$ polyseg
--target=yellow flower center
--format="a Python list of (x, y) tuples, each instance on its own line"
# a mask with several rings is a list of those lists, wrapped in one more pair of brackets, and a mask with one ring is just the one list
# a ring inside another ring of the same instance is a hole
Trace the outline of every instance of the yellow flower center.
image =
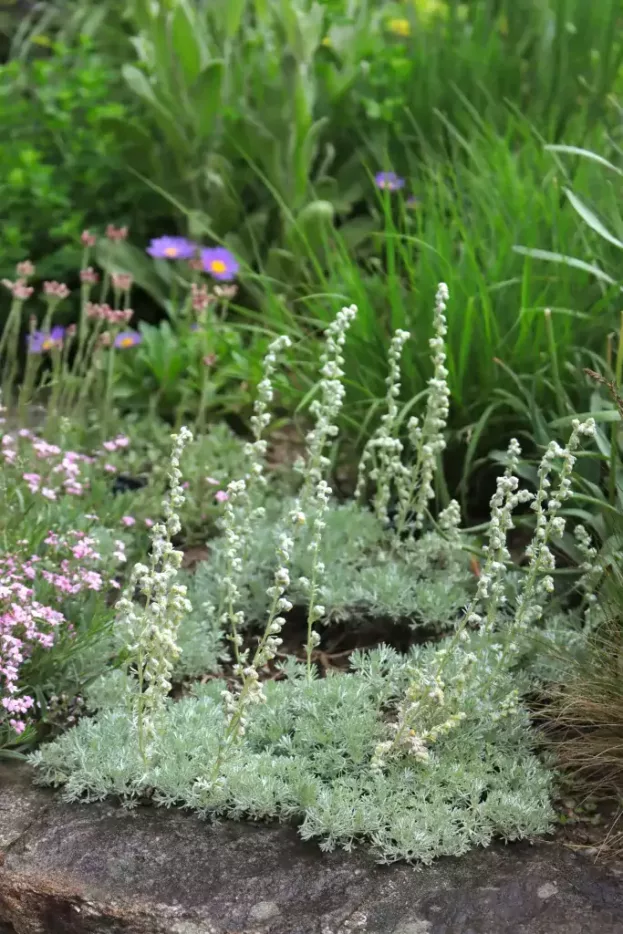
[(168, 257), (173, 258), (177, 257), (178, 253), (178, 248), (176, 247), (170, 246), (164, 249), (164, 254)]
[(51, 339), (47, 339), (42, 342), (42, 350), (47, 351), (52, 349), (54, 345), (54, 343)]
[(213, 260), (210, 264), (211, 271), (218, 273), (222, 273), (226, 272), (227, 267), (224, 261), (216, 259), (218, 260)]
[(125, 348), (133, 346), (134, 340), (133, 338), (128, 336), (121, 339), (120, 344), (121, 347)]
[(389, 30), (396, 35), (406, 37), (411, 34), (411, 28), (409, 20), (405, 19), (394, 18), (389, 20), (388, 25)]

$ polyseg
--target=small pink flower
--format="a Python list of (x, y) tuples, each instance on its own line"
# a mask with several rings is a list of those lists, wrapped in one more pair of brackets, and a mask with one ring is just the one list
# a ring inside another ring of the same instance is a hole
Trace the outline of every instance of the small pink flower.
[(132, 285), (133, 279), (131, 275), (126, 273), (115, 273), (111, 276), (113, 287), (123, 292), (128, 292)]
[(220, 490), (215, 493), (215, 500), (219, 503), (225, 502), (229, 500), (229, 495), (225, 490)]
[(154, 524), (153, 520), (149, 518), (146, 518), (145, 521), (145, 526), (148, 528), (152, 528)]
[(130, 443), (130, 439), (126, 436), (120, 435), (114, 440), (118, 448), (124, 448), (128, 447)]
[(104, 470), (110, 473), (117, 473), (117, 468), (113, 465), (108, 463), (104, 465)]
[(57, 499), (57, 495), (55, 491), (49, 488), (43, 487), (41, 491), (42, 495), (49, 500), (53, 501)]
[(220, 485), (220, 481), (213, 477), (209, 476), (205, 478), (207, 483), (210, 485), (214, 486), (218, 486)]
[(16, 272), (19, 278), (28, 278), (33, 276), (35, 272), (35, 267), (30, 260), (26, 260), (17, 264), (16, 268)]
[(117, 445), (116, 441), (112, 440), (103, 442), (103, 447), (107, 452), (113, 452), (117, 449)]
[(106, 235), (110, 240), (118, 242), (126, 239), (128, 234), (128, 229), (126, 226), (118, 228), (116, 228), (113, 224), (109, 224), (106, 229)]
[(99, 280), (99, 276), (97, 272), (91, 267), (87, 267), (80, 271), (80, 279), (82, 283), (91, 285), (96, 284)]
[(83, 230), (81, 237), (81, 241), (84, 246), (89, 247), (93, 247), (96, 242), (96, 235), (92, 234), (87, 230)]
[(136, 524), (135, 523), (136, 521), (134, 517), (130, 516), (124, 516), (121, 520), (122, 524), (126, 526), (127, 527), (131, 527)]

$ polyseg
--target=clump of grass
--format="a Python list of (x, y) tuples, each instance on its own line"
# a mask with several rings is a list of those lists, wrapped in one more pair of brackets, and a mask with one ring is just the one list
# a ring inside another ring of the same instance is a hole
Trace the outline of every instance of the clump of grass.
[[(617, 802), (604, 844), (612, 851), (623, 853), (623, 705), (623, 570), (615, 565), (608, 572), (598, 603), (593, 612), (593, 627), (582, 652), (566, 660), (564, 679), (548, 688), (545, 700), (545, 737), (554, 752), (561, 767), (579, 793), (588, 797)], [(623, 537), (619, 536), (619, 550), (623, 545)]]

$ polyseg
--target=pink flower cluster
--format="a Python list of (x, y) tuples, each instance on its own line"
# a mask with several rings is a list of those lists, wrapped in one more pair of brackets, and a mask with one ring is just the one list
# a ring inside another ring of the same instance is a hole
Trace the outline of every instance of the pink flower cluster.
[(90, 266), (85, 268), (80, 271), (80, 279), (82, 283), (93, 285), (99, 281), (99, 275), (94, 269)]
[(43, 287), (44, 295), (59, 301), (68, 297), (70, 293), (70, 291), (64, 283), (60, 283), (56, 281), (44, 281)]
[(120, 325), (127, 324), (133, 316), (133, 309), (119, 310), (112, 310), (108, 304), (99, 304), (88, 302), (86, 306), (86, 314), (88, 318), (104, 321), (112, 325)]
[[(51, 501), (57, 500), (59, 495), (66, 494), (80, 496), (90, 488), (90, 480), (84, 469), (100, 463), (99, 459), (128, 447), (131, 441), (124, 434), (103, 443), (104, 450), (97, 452), (96, 458), (73, 451), (62, 451), (60, 447), (37, 437), (34, 433), (27, 429), (21, 429), (15, 434), (5, 432), (0, 443), (0, 456), (6, 464), (19, 468), (28, 465), (21, 476), (31, 494), (39, 494)], [(113, 474), (117, 469), (113, 464), (104, 463), (102, 469)]]
[(195, 283), (191, 283), (191, 302), (193, 310), (199, 314), (203, 313), (216, 298), (210, 293), (205, 285), (198, 285)]
[(33, 287), (27, 285), (25, 278), (19, 278), (14, 282), (8, 279), (2, 279), (2, 283), (11, 293), (14, 299), (21, 301), (24, 301), (32, 295), (33, 291)]
[[(4, 717), (17, 734), (22, 733), (27, 725), (28, 714), (35, 708), (35, 702), (20, 683), (21, 668), (37, 646), (51, 649), (61, 626), (71, 635), (74, 629), (62, 611), (68, 598), (87, 590), (98, 591), (120, 587), (113, 575), (114, 566), (107, 567), (95, 540), (84, 532), (72, 529), (66, 537), (50, 531), (43, 543), (48, 547), (43, 557), (35, 555), (28, 557), (8, 554), (0, 557), (0, 692), (0, 725)], [(113, 556), (115, 563), (126, 562), (124, 542), (116, 541)]]

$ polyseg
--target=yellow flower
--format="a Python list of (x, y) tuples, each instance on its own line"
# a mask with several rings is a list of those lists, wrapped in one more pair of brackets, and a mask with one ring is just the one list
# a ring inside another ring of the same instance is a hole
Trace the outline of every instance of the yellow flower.
[(390, 32), (398, 36), (407, 37), (411, 34), (411, 26), (409, 20), (404, 18), (394, 18), (389, 20), (387, 25)]
[(329, 36), (325, 36), (321, 41), (321, 45), (326, 47), (330, 47), (332, 46), (332, 42), (330, 37)]

